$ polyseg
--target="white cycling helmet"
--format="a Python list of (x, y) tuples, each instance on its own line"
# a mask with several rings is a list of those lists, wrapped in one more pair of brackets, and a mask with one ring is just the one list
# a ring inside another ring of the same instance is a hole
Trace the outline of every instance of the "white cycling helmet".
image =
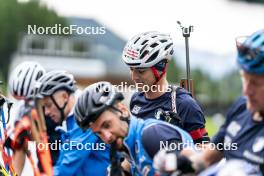
[(24, 99), (28, 98), (33, 95), (33, 91), (35, 82), (45, 73), (45, 70), (39, 63), (31, 61), (25, 61), (18, 65), (11, 74), (11, 76), (9, 80), (9, 88), (11, 95), (17, 99)]
[(160, 33), (161, 32), (154, 31), (150, 31), (152, 32), (147, 32), (139, 34), (135, 36), (130, 40), (127, 43), (123, 51), (122, 59), (129, 67), (142, 68), (147, 68), (152, 67), (161, 61), (164, 60), (170, 59), (172, 54), (173, 54), (173, 43), (172, 39), (169, 35)]

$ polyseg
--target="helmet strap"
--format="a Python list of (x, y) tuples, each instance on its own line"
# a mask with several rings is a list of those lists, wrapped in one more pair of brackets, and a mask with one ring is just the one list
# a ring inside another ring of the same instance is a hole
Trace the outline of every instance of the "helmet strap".
[(61, 108), (60, 106), (59, 106), (55, 99), (53, 95), (49, 96), (51, 97), (51, 99), (57, 108), (60, 112), (61, 117), (60, 120), (59, 124), (61, 125), (62, 123), (65, 119), (64, 111), (67, 104), (68, 104), (68, 99)]
[(129, 119), (129, 115), (126, 117), (123, 116), (122, 113), (123, 115), (122, 111), (121, 111), (117, 108), (113, 106), (110, 106), (110, 108), (116, 111), (121, 113), (121, 114), (120, 118), (119, 116), (120, 120), (127, 122), (127, 123), (129, 127), (130, 120)]
[(120, 120), (127, 122), (127, 123), (129, 127), (130, 121), (130, 117), (129, 119), (130, 116), (129, 115), (126, 117), (125, 117), (121, 115), (120, 118)]
[(163, 69), (162, 68), (162, 72), (159, 76), (159, 74), (156, 68), (154, 67), (156, 66), (152, 66), (151, 68), (156, 80), (157, 81), (153, 84), (156, 84), (162, 77), (166, 72), (167, 64), (167, 62), (166, 62)]

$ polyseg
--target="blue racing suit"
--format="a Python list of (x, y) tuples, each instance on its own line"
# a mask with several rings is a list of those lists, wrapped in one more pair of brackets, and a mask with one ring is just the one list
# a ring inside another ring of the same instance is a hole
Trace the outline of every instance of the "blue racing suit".
[(91, 130), (89, 129), (84, 132), (81, 129), (77, 124), (73, 114), (66, 119), (67, 132), (62, 133), (61, 142), (62, 149), (60, 149), (60, 155), (58, 160), (54, 168), (54, 175), (57, 176), (105, 176), (107, 172), (107, 167), (110, 163), (109, 154), (109, 146), (102, 142), (97, 136), (93, 134)]
[[(144, 175), (153, 176), (155, 171), (152, 165), (153, 159), (154, 154), (158, 152), (159, 149), (161, 149), (161, 142), (173, 140), (177, 140), (180, 144), (191, 146), (193, 145), (193, 141), (190, 135), (186, 132), (181, 129), (166, 122), (154, 119), (150, 119), (144, 120), (136, 118), (133, 116), (131, 116), (129, 126), (128, 136), (124, 140), (124, 144), (128, 150), (131, 159), (130, 161), (132, 164), (132, 168), (137, 170), (132, 171), (134, 175), (138, 175), (134, 173), (140, 173), (140, 175)], [(156, 151), (151, 151), (151, 149), (156, 149)], [(134, 165), (137, 168), (133, 168)]]

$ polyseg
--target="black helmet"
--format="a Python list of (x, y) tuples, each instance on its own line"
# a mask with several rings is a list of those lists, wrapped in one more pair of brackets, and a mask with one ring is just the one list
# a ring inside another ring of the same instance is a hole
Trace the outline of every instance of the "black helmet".
[(123, 94), (116, 89), (111, 83), (107, 82), (98, 82), (87, 87), (82, 93), (79, 97), (75, 106), (74, 113), (77, 122), (79, 126), (83, 129), (89, 128), (88, 127), (90, 122), (93, 122), (97, 120), (97, 119), (101, 114), (103, 112), (108, 108), (113, 106), (117, 101), (121, 101), (124, 99)]
[(75, 81), (73, 75), (65, 71), (61, 70), (57, 71), (51, 71), (45, 74), (40, 78), (36, 84), (36, 86), (35, 93), (36, 97), (42, 98), (44, 96), (49, 96), (53, 95), (56, 91), (61, 90), (66, 90), (70, 92), (75, 92), (76, 88)]

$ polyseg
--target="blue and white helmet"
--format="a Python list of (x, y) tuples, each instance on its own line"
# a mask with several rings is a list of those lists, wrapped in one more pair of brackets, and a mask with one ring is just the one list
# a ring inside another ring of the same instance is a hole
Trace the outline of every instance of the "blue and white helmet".
[(237, 43), (238, 52), (237, 61), (240, 67), (245, 71), (249, 73), (259, 74), (260, 75), (264, 75), (264, 30), (261, 30), (254, 33), (250, 36), (242, 43)]

